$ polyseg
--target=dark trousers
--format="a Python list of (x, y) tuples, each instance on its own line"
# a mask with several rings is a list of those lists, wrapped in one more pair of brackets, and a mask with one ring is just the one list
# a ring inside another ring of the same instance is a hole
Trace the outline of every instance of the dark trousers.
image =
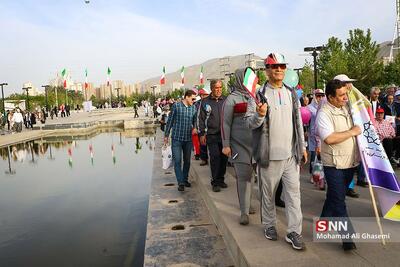
[(201, 145), (200, 143), (200, 159), (206, 161), (208, 160), (208, 152), (207, 145)]
[[(334, 167), (324, 166), (324, 171), (325, 177), (327, 184), (327, 189), (326, 198), (321, 215), (321, 217), (335, 217), (348, 218), (347, 208), (345, 203), (346, 193), (347, 189), (352, 181), (356, 168), (341, 169), (337, 169)], [(348, 220), (348, 232), (353, 233), (354, 231), (352, 226), (350, 220)]]
[(210, 163), (212, 179), (211, 184), (214, 185), (218, 185), (224, 182), (224, 176), (226, 171), (226, 167), (228, 159), (222, 152), (222, 141), (217, 139), (217, 137), (213, 137), (207, 136), (207, 146), (209, 151), (210, 157)]
[(388, 158), (391, 159), (393, 156), (393, 142), (394, 144), (393, 140), (395, 139), (390, 138), (386, 138), (382, 140), (382, 144), (386, 153)]

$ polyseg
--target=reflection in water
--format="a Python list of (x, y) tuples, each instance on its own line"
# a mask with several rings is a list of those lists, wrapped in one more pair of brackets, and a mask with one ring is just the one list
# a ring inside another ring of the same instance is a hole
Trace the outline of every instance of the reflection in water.
[[(6, 170), (7, 175), (14, 171), (15, 176), (0, 175), (0, 266), (142, 266), (146, 231), (148, 196), (153, 160), (154, 137), (136, 138), (133, 133), (102, 133), (88, 140), (68, 136), (64, 138), (51, 137), (19, 144), (0, 149), (0, 170)], [(113, 140), (119, 137), (119, 145), (115, 145)], [(110, 160), (110, 143), (111, 144), (112, 164)], [(132, 146), (138, 149), (132, 152)], [(147, 146), (141, 146), (146, 142)]]

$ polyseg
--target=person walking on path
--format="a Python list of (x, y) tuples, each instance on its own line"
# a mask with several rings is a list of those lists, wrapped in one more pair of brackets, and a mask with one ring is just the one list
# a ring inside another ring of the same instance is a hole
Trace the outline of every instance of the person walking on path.
[[(199, 90), (199, 95), (201, 98), (201, 100), (195, 103), (197, 111), (197, 119), (199, 115), (201, 105), (201, 101), (210, 95), (210, 89), (209, 85), (207, 89), (207, 87), (205, 87)], [(204, 145), (200, 143), (200, 157), (201, 161), (200, 166), (203, 166), (208, 165), (208, 153), (207, 144), (204, 144)], [(197, 130), (198, 128), (198, 119), (197, 120)], [(199, 136), (200, 132), (200, 130), (198, 134)]]
[[(323, 104), (317, 116), (316, 122), (319, 135), (321, 139), (321, 158), (323, 163), (326, 182), (327, 182), (327, 190), (326, 199), (323, 206), (321, 217), (338, 217), (347, 218), (348, 216), (345, 201), (346, 191), (353, 179), (354, 173), (358, 165), (360, 160), (356, 138), (361, 132), (360, 127), (353, 124), (349, 107), (347, 94), (348, 90), (346, 83), (339, 80), (332, 80), (327, 83), (325, 92), (327, 97), (327, 102)], [(355, 249), (356, 247), (352, 240), (343, 240), (343, 248), (345, 251)], [(348, 221), (350, 236), (353, 231), (352, 226), (350, 221)]]
[(285, 212), (288, 222), (287, 234), (285, 239), (295, 250), (302, 250), (306, 247), (301, 236), (302, 228), (302, 218), (300, 194), (300, 165), (302, 158), (307, 161), (307, 153), (304, 140), (304, 133), (300, 113), (300, 105), (295, 89), (283, 84), (287, 62), (282, 54), (272, 53), (264, 60), (268, 80), (259, 91), (256, 98), (261, 102), (257, 104), (253, 98), (249, 99), (246, 118), (253, 133), (253, 156), (258, 165), (258, 174), (261, 208), (261, 222), (265, 225), (264, 234), (268, 240), (277, 240), (276, 221), (275, 193), (280, 179), (282, 179), (285, 202)]
[[(178, 185), (178, 191), (184, 191), (184, 187), (190, 187), (191, 185), (188, 181), (188, 177), (190, 166), (192, 143), (192, 132), (196, 131), (194, 127), (196, 118), (196, 110), (193, 104), (196, 99), (196, 93), (191, 90), (187, 90), (184, 95), (184, 99), (182, 101), (177, 103), (172, 106), (172, 110), (168, 119), (165, 131), (164, 143), (166, 146), (169, 142), (169, 138), (172, 128), (171, 140), (172, 138), (172, 157), (174, 161), (174, 169)], [(182, 167), (182, 157), (183, 159), (183, 170)]]
[(14, 123), (16, 132), (18, 132), (18, 133), (22, 131), (22, 127), (23, 121), (24, 121), (23, 116), (19, 109), (20, 108), (17, 108), (13, 115), (12, 120)]
[(319, 153), (319, 149), (316, 134), (315, 123), (317, 115), (317, 112), (319, 108), (321, 101), (325, 96), (324, 90), (320, 89), (314, 89), (314, 93), (313, 91), (314, 96), (311, 102), (307, 107), (311, 114), (310, 125), (309, 123), (308, 142), (308, 149), (310, 153), (310, 167), (309, 171), (311, 175), (311, 181), (313, 184), (312, 171), (312, 166), (314, 162), (315, 158)]
[(247, 110), (247, 103), (250, 97), (249, 93), (243, 85), (243, 82), (246, 69), (238, 69), (235, 73), (235, 82), (233, 88), (234, 90), (226, 99), (223, 106), (222, 121), (221, 129), (223, 149), (222, 150), (223, 154), (230, 158), (233, 164), (236, 175), (237, 188), (241, 215), (240, 216), (240, 224), (245, 225), (249, 224), (249, 214), (254, 212), (254, 210), (250, 211), (252, 190), (252, 184), (254, 180), (252, 161), (252, 135), (244, 118), (244, 116)]
[(213, 192), (220, 192), (221, 188), (227, 188), (227, 184), (224, 182), (228, 158), (222, 152), (221, 125), (221, 120), (222, 108), (225, 98), (222, 94), (222, 80), (211, 80), (210, 84), (211, 90), (211, 95), (202, 100), (199, 115), (199, 120), (200, 142), (203, 145), (207, 144), (209, 150), (210, 158), (211, 175), (212, 177), (211, 184)]

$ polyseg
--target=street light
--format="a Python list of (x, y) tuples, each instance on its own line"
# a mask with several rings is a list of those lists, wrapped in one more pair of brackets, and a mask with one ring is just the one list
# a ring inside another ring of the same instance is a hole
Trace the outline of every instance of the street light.
[(4, 95), (3, 86), (8, 85), (7, 83), (2, 83), (0, 84), (1, 88), (2, 95), (3, 109), (3, 116), (5, 119), (5, 112), (6, 114), (5, 109), (5, 102)]
[(314, 74), (314, 89), (318, 88), (317, 83), (318, 80), (317, 75), (317, 60), (318, 52), (322, 51), (324, 48), (324, 46), (318, 46), (314, 47), (306, 47), (304, 48), (304, 52), (311, 52), (312, 57), (313, 56)]
[(119, 98), (120, 98), (119, 96), (119, 92), (121, 88), (114, 88), (114, 90), (117, 90), (117, 102), (119, 103), (120, 102)]
[(45, 89), (45, 100), (46, 112), (49, 112), (48, 103), (48, 99), (47, 88), (51, 86), (47, 85), (43, 85), (40, 87), (44, 87)]
[(27, 105), (26, 110), (29, 110), (29, 89), (31, 89), (31, 87), (23, 87), (22, 90), (26, 90), (27, 101)]

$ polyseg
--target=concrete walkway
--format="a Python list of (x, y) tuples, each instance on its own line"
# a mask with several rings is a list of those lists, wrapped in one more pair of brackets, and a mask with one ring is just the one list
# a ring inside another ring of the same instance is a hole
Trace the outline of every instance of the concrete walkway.
[[(259, 213), (250, 216), (250, 225), (242, 226), (238, 223), (240, 214), (236, 189), (236, 182), (233, 176), (233, 168), (229, 168), (226, 177), (226, 182), (229, 187), (218, 193), (212, 192), (210, 184), (210, 173), (209, 166), (200, 167), (198, 161), (192, 161), (191, 173), (192, 179), (196, 182), (205, 201), (212, 217), (224, 239), (233, 258), (236, 266), (369, 266), (399, 266), (400, 258), (400, 243), (389, 243), (384, 249), (380, 243), (357, 243), (357, 250), (347, 253), (343, 251), (340, 243), (318, 243), (312, 242), (313, 217), (320, 215), (325, 198), (325, 191), (318, 191), (309, 181), (309, 175), (303, 169), (301, 179), (301, 185), (303, 220), (303, 235), (307, 247), (306, 251), (295, 251), (284, 239), (286, 232), (286, 220), (283, 208), (277, 208), (278, 226), (278, 241), (267, 240), (264, 236)], [(356, 187), (356, 191), (360, 193), (360, 199), (347, 198), (347, 204), (350, 216), (363, 217), (370, 217), (374, 216), (367, 188)], [(252, 204), (259, 209), (259, 202), (254, 199)]]
[(210, 217), (206, 206), (198, 190), (198, 185), (194, 181), (191, 188), (186, 188), (184, 192), (177, 191), (176, 179), (172, 167), (166, 171), (162, 169), (161, 148), (163, 139), (161, 135), (161, 131), (158, 131), (153, 167), (153, 174), (149, 204), (144, 266), (155, 266), (160, 267), (164, 266), (187, 267), (207, 266), (224, 267), (234, 266), (231, 258), (227, 250), (220, 233)]

